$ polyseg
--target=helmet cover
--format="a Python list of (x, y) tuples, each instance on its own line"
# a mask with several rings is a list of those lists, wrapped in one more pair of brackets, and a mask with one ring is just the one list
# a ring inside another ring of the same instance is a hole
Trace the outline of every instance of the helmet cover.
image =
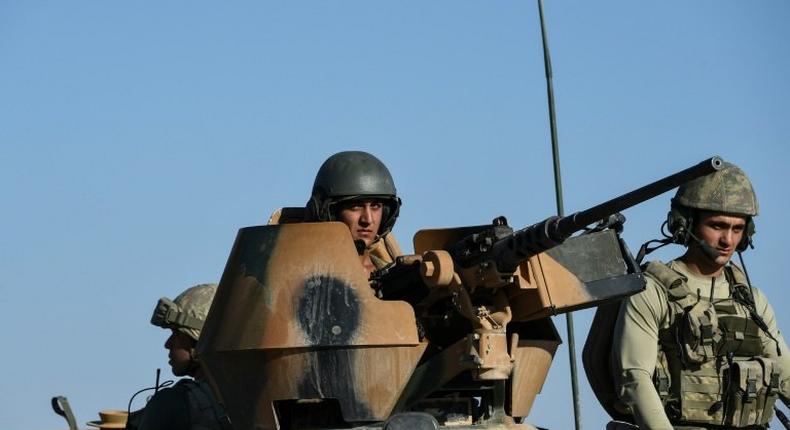
[(217, 288), (217, 284), (201, 284), (189, 288), (180, 294), (172, 301), (164, 297), (159, 300), (152, 316), (151, 323), (160, 327), (174, 329), (184, 333), (197, 342), (199, 338), (201, 330), (212, 303)]
[(746, 216), (756, 216), (759, 211), (757, 199), (752, 184), (744, 172), (735, 165), (725, 162), (722, 169), (713, 173), (688, 182), (680, 186), (675, 196), (672, 200), (672, 204), (697, 209)]
[(743, 238), (737, 247), (737, 251), (744, 251), (752, 242), (752, 237), (755, 232), (754, 216), (758, 214), (759, 208), (755, 192), (750, 181), (744, 172), (733, 164), (725, 162), (722, 169), (708, 175), (690, 181), (680, 186), (671, 202), (671, 209), (668, 214), (667, 225), (675, 243), (687, 245), (690, 239), (689, 233), (693, 226), (695, 215), (693, 210), (701, 210), (747, 217), (747, 223)]

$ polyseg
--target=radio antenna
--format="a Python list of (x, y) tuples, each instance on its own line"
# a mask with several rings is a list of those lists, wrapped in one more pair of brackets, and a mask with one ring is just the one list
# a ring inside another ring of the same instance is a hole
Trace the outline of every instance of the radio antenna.
[[(558, 216), (564, 216), (564, 210), (558, 140), (557, 135), (556, 117), (553, 86), (553, 76), (544, 15), (543, 0), (538, 0), (538, 6), (540, 19), (545, 71), (547, 85), (548, 105), (552, 149), (556, 205)], [(566, 317), (566, 324), (573, 403), (575, 430), (581, 430), (580, 406), (575, 348), (575, 342), (572, 312), (567, 312)]]

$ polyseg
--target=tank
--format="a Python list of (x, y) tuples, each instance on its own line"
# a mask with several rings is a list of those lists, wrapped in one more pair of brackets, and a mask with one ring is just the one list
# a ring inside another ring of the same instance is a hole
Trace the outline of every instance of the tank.
[(600, 305), (644, 289), (644, 278), (620, 235), (625, 220), (618, 212), (721, 167), (721, 158), (714, 158), (594, 207), (566, 217), (552, 217), (515, 232), (503, 216), (486, 225), (418, 231), (413, 238), (414, 254), (398, 256), (368, 280), (347, 226), (338, 222), (302, 223), (298, 208), (286, 208), (275, 215), (269, 225), (240, 228), (198, 344), (198, 353), (209, 380), (237, 429), (434, 428), (536, 428), (524, 423), (545, 380), (560, 338), (550, 317), (566, 312)]

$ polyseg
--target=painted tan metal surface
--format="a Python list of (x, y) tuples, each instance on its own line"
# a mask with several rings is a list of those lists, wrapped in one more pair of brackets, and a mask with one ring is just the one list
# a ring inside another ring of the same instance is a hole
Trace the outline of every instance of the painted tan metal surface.
[[(395, 257), (403, 254), (400, 246), (393, 234), (389, 234), (372, 245), (370, 253), (384, 262), (391, 263)], [(305, 219), (305, 208), (301, 207), (283, 207), (274, 211), (268, 220), (267, 225), (272, 225), (296, 223), (302, 223)]]
[(484, 226), (475, 226), (471, 227), (449, 228), (427, 229), (420, 230), (416, 233), (413, 239), (414, 250), (416, 254), (421, 254), (427, 251), (433, 250), (446, 249), (454, 244), (468, 234), (481, 230)]
[(376, 242), (370, 250), (371, 254), (386, 262), (390, 263), (394, 261), (394, 257), (403, 254), (399, 244), (392, 233), (388, 234), (382, 239)]
[(424, 343), (415, 347), (366, 348), (339, 348), (328, 351), (306, 351), (276, 350), (215, 353), (209, 353), (203, 356), (212, 369), (212, 376), (236, 428), (249, 429), (275, 429), (279, 428), (274, 412), (276, 401), (294, 399), (322, 399), (333, 398), (339, 401), (344, 420), (355, 422), (383, 421), (388, 418), (425, 347)]
[[(545, 253), (531, 257), (521, 264), (514, 274), (499, 274), (492, 265), (485, 268), (476, 267), (466, 268), (454, 267), (464, 284), (489, 288), (506, 287), (509, 297), (514, 320), (541, 318), (555, 314), (556, 309), (582, 306), (595, 298), (589, 294), (587, 286), (572, 273)], [(415, 252), (432, 257), (422, 262), (431, 261), (429, 270), (432, 279), (451, 279), (449, 264), (445, 261), (435, 262), (437, 251), (451, 246), (476, 228), (465, 227), (457, 229), (432, 229), (419, 231), (414, 238)]]
[(424, 252), (419, 258), (421, 259), (420, 272), (422, 278), (426, 285), (430, 287), (448, 287), (452, 284), (459, 284), (460, 280), (455, 272), (455, 267), (452, 258), (448, 252), (441, 250), (433, 250)]
[(586, 285), (573, 274), (549, 256), (544, 253), (530, 258), (519, 266), (519, 270), (514, 274), (514, 283), (507, 288), (515, 320), (524, 320), (554, 315), (556, 308), (566, 308), (572, 306), (578, 306), (591, 301), (593, 298), (588, 292)]
[(412, 405), (427, 394), (440, 388), (463, 371), (470, 369), (473, 365), (469, 359), (469, 340), (464, 338), (457, 341), (437, 354), (430, 360), (420, 365), (413, 374), (403, 392), (396, 409), (401, 410)]
[(366, 279), (347, 227), (340, 223), (300, 223), (247, 228), (240, 230), (203, 331), (198, 350), (213, 386), (218, 390), (234, 423), (243, 428), (277, 429), (274, 409), (276, 400), (330, 398), (338, 399), (344, 418), (350, 421), (381, 421), (388, 417), (425, 348), (418, 340), (414, 312), (408, 303), (396, 301), (382, 301), (376, 298)]
[[(211, 337), (211, 349), (215, 351), (301, 347), (314, 346), (305, 330), (324, 330), (314, 326), (325, 316), (318, 313), (321, 309), (322, 301), (332, 300), (329, 289), (322, 290), (322, 284), (342, 282), (340, 294), (354, 291), (354, 296), (342, 297), (343, 300), (358, 300), (360, 322), (352, 339), (344, 336), (342, 325), (327, 328), (339, 341), (331, 345), (414, 345), (418, 343), (413, 309), (406, 302), (385, 302), (377, 299), (370, 288), (362, 270), (347, 227), (340, 223), (304, 223), (262, 227), (254, 229), (276, 229), (276, 243), (261, 245), (276, 246), (275, 252), (271, 252), (265, 268), (265, 280), (245, 273), (245, 267), (229, 262), (217, 293), (211, 313), (217, 313), (206, 324), (205, 331), (217, 330)], [(294, 311), (309, 305), (304, 311), (313, 313), (305, 323), (294, 317)], [(305, 294), (311, 291), (323, 291), (327, 294), (314, 293), (313, 303), (304, 304)], [(383, 331), (377, 327), (381, 321), (388, 321), (391, 328)], [(320, 244), (347, 244), (331, 248)]]
[(528, 416), (537, 394), (541, 391), (544, 384), (556, 350), (560, 342), (556, 340), (527, 340), (517, 340), (517, 347), (511, 350), (511, 354), (514, 360), (511, 390), (511, 403), (510, 412), (512, 416), (524, 417)]
[(503, 329), (497, 330), (476, 330), (473, 336), (472, 349), (472, 354), (479, 360), (474, 360), (478, 363), (472, 371), (473, 377), (477, 380), (506, 380), (510, 377), (513, 367), (511, 356), (508, 352), (506, 331)]

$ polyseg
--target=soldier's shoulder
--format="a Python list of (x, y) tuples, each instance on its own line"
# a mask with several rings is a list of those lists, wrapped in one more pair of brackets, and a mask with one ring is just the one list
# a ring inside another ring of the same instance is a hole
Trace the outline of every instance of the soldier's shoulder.
[(184, 428), (188, 428), (188, 414), (187, 393), (185, 388), (180, 381), (173, 386), (161, 389), (154, 394), (143, 410), (139, 428), (141, 430), (151, 430), (170, 429), (174, 430)]
[(642, 270), (645, 280), (645, 290), (640, 293), (644, 297), (651, 297), (666, 300), (667, 296), (667, 291), (678, 275), (671, 265), (658, 260), (647, 262), (642, 266)]
[(766, 305), (770, 304), (771, 302), (769, 298), (760, 288), (752, 286), (751, 288), (751, 294), (753, 295), (754, 299), (756, 305), (758, 310), (761, 310), (766, 307)]
[(181, 379), (172, 386), (158, 390), (151, 398), (145, 408), (146, 411), (163, 410), (165, 411), (170, 410), (177, 409), (186, 405), (189, 387), (188, 384), (193, 384), (194, 381), (187, 379)]
[(645, 289), (642, 291), (629, 297), (625, 301), (625, 307), (623, 311), (627, 309), (642, 314), (651, 313), (657, 315), (662, 315), (666, 308), (666, 304), (669, 300), (668, 298), (667, 287), (661, 277), (655, 275), (656, 268), (666, 268), (669, 270), (665, 264), (659, 261), (651, 262), (643, 266), (643, 271), (645, 282)]

